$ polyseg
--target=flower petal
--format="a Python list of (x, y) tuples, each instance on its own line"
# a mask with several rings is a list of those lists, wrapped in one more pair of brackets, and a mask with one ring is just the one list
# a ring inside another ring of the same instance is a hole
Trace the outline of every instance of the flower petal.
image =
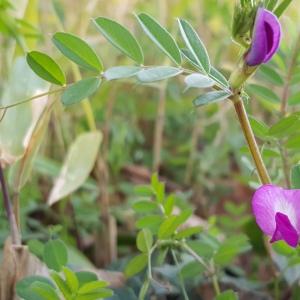
[(257, 223), (263, 232), (267, 235), (272, 236), (276, 229), (276, 214), (279, 213), (285, 214), (288, 218), (293, 227), (300, 233), (300, 190), (286, 190), (280, 187), (273, 185), (263, 185), (254, 193), (252, 201), (252, 207), (255, 218)]
[(258, 8), (253, 33), (252, 44), (250, 49), (246, 55), (245, 58), (247, 65), (252, 66), (258, 65), (266, 62), (270, 60), (277, 50), (279, 46), (281, 37), (281, 26), (277, 17), (271, 12), (263, 8)]
[(279, 240), (283, 240), (289, 245), (292, 247), (297, 247), (299, 239), (299, 235), (297, 231), (293, 226), (290, 221), (287, 215), (278, 212), (275, 217), (276, 225), (276, 229), (274, 233), (270, 242), (272, 243)]

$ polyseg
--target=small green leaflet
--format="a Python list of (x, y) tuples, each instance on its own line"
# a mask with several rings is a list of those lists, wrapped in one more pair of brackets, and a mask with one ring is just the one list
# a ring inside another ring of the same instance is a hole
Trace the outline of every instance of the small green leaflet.
[(64, 243), (60, 240), (51, 240), (46, 243), (44, 250), (43, 259), (46, 264), (49, 268), (58, 272), (67, 264), (68, 258), (67, 249)]
[(270, 128), (268, 132), (269, 135), (276, 138), (282, 138), (287, 137), (291, 134), (294, 133), (295, 129), (298, 129), (300, 124), (300, 118), (297, 114), (293, 114), (289, 116), (282, 119), (278, 122), (272, 126)]
[(213, 91), (211, 92), (210, 92), (200, 96), (193, 101), (194, 105), (197, 106), (202, 106), (204, 105), (219, 102), (228, 99), (231, 95), (230, 93), (223, 91)]
[(175, 64), (180, 65), (182, 60), (180, 50), (176, 42), (169, 32), (164, 28), (152, 17), (144, 13), (140, 13), (142, 14), (137, 15), (137, 18), (144, 31), (148, 36), (165, 54), (169, 56), (169, 57)]
[(77, 36), (72, 34), (62, 32), (58, 32), (54, 34), (52, 40), (55, 45), (61, 52), (65, 56), (80, 66), (86, 69), (98, 72), (101, 72), (103, 69), (103, 65), (101, 61), (93, 49), (83, 40)]
[(97, 77), (91, 77), (93, 78), (89, 78), (83, 79), (69, 86), (64, 92), (62, 96), (62, 103), (67, 106), (70, 105), (78, 103), (83, 100), (87, 98), (97, 91), (101, 83), (101, 79)]
[(195, 73), (190, 75), (185, 78), (186, 89), (193, 88), (208, 88), (214, 86), (215, 82), (211, 79), (208, 76), (197, 73)]
[(36, 51), (32, 51), (27, 54), (26, 58), (27, 62), (30, 67), (38, 76), (47, 81), (61, 86), (65, 85), (66, 81), (65, 75), (59, 65), (49, 56), (41, 52)]
[(123, 26), (115, 21), (107, 18), (99, 17), (93, 20), (97, 28), (105, 37), (111, 44), (117, 48), (126, 55), (138, 63), (143, 65), (144, 58), (142, 50), (135, 37), (130, 33), (128, 29)]
[(292, 2), (294, 0), (283, 0), (277, 8), (275, 9), (274, 14), (279, 18), (284, 12)]
[(142, 82), (148, 83), (167, 79), (173, 77), (177, 76), (183, 72), (183, 70), (178, 68), (165, 66), (160, 66), (162, 67), (153, 67), (146, 69), (144, 69), (137, 74), (137, 78)]
[(209, 76), (224, 87), (227, 88), (231, 87), (230, 86), (229, 83), (225, 77), (222, 73), (212, 66), (211, 67)]
[(138, 234), (136, 244), (137, 242), (137, 248), (142, 252), (146, 252), (144, 253), (150, 252), (153, 242), (153, 237), (151, 232), (149, 229), (145, 228), (146, 229), (142, 229)]
[(114, 67), (110, 68), (104, 72), (104, 77), (108, 80), (112, 80), (129, 78), (135, 76), (138, 72), (142, 70), (142, 68), (141, 67), (131, 66), (116, 66), (118, 67)]
[(179, 22), (179, 26), (182, 37), (188, 49), (191, 53), (197, 64), (204, 72), (209, 73), (210, 73), (210, 60), (206, 49), (204, 45), (196, 32), (190, 24), (186, 21), (182, 19), (179, 19), (178, 22)]
[(284, 80), (282, 78), (273, 67), (266, 65), (261, 65), (259, 69), (259, 75), (269, 82), (276, 85), (281, 86), (284, 84)]
[(131, 277), (135, 275), (145, 269), (147, 265), (148, 261), (148, 255), (144, 253), (133, 258), (127, 265), (125, 269), (125, 274), (127, 278)]
[(280, 99), (278, 95), (268, 88), (265, 87), (260, 85), (255, 84), (251, 84), (249, 85), (248, 85), (247, 89), (252, 95), (256, 97), (267, 101), (271, 103), (280, 103), (281, 100)]
[(238, 300), (237, 294), (233, 291), (232, 290), (228, 290), (228, 291), (223, 292), (216, 297), (216, 300)]

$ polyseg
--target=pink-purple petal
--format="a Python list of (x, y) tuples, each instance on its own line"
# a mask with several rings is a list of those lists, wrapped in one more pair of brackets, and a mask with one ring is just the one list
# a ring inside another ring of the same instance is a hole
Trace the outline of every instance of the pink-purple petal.
[(264, 63), (268, 62), (273, 56), (277, 50), (279, 46), (281, 37), (281, 26), (277, 17), (271, 12), (263, 8), (259, 8), (257, 12), (256, 18), (253, 31), (252, 44), (248, 52), (245, 57), (246, 64), (250, 66), (255, 66)]
[(277, 212), (275, 218), (276, 224), (276, 228), (274, 233), (270, 242), (272, 243), (280, 240), (284, 240), (286, 243), (292, 247), (297, 247), (299, 239), (299, 235), (297, 231), (291, 223), (287, 215)]

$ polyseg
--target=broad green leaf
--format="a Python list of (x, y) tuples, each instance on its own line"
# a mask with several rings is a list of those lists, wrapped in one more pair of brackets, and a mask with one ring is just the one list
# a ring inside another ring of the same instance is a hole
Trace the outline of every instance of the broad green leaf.
[(250, 84), (247, 88), (248, 91), (255, 97), (257, 97), (267, 101), (271, 103), (277, 103), (277, 105), (281, 101), (278, 95), (270, 89), (263, 86), (254, 84)]
[(290, 97), (289, 96), (288, 103), (288, 104), (292, 106), (293, 105), (299, 105), (300, 103), (300, 92), (297, 92), (297, 93), (293, 95)]
[(215, 85), (215, 82), (211, 79), (208, 76), (197, 73), (193, 73), (195, 74), (188, 75), (185, 79), (185, 83), (187, 87), (186, 87), (187, 89), (192, 88), (207, 88), (211, 87)]
[(181, 63), (181, 55), (180, 50), (176, 42), (169, 32), (164, 28), (152, 17), (144, 13), (140, 13), (142, 14), (137, 15), (137, 18), (142, 27), (144, 31), (148, 36), (164, 53), (170, 57), (170, 58), (175, 64), (180, 65)]
[(127, 278), (129, 278), (144, 270), (146, 268), (148, 261), (148, 255), (144, 253), (135, 257), (131, 260), (130, 260), (125, 269), (125, 274)]
[(99, 87), (101, 83), (101, 79), (97, 77), (91, 77), (93, 78), (89, 78), (83, 79), (69, 86), (64, 92), (61, 99), (62, 103), (67, 106), (70, 105), (76, 104), (83, 100), (87, 98), (96, 92)]
[(300, 119), (298, 115), (296, 114), (292, 114), (294, 115), (291, 115), (282, 119), (278, 122), (272, 126), (270, 128), (268, 134), (273, 137), (278, 138), (282, 138), (286, 137), (294, 132), (295, 129), (299, 128), (300, 123)]
[(196, 252), (199, 256), (205, 259), (211, 259), (214, 253), (214, 249), (208, 242), (199, 240), (194, 240), (196, 241), (189, 241), (187, 242), (188, 246), (192, 248), (192, 250)]
[(267, 125), (263, 122), (259, 120), (258, 120), (252, 116), (249, 116), (249, 118), (250, 124), (254, 132), (255, 136), (260, 137), (258, 138), (264, 139), (268, 137), (268, 133), (269, 129)]
[(117, 48), (126, 55), (138, 63), (143, 65), (144, 58), (142, 50), (140, 46), (135, 38), (125, 27), (113, 20), (103, 17), (99, 17), (93, 20), (97, 28), (105, 37), (111, 44)]
[(292, 188), (295, 189), (300, 189), (300, 166), (299, 164), (294, 166), (293, 167), (291, 171), (291, 180)]
[(46, 283), (37, 281), (31, 284), (30, 289), (31, 290), (42, 297), (45, 300), (60, 300), (59, 296), (58, 296), (53, 287)]
[(71, 146), (59, 175), (52, 189), (48, 200), (48, 204), (52, 205), (61, 199), (69, 195), (73, 192), (77, 190), (87, 179), (89, 175), (92, 170), (94, 165), (97, 158), (99, 147), (102, 139), (102, 135), (99, 131), (85, 133), (80, 135)]
[(151, 231), (146, 228), (142, 230), (138, 233), (137, 240), (137, 248), (142, 252), (149, 252), (152, 246), (153, 242), (153, 237)]
[(200, 264), (193, 261), (193, 262), (188, 263), (184, 265), (180, 271), (181, 275), (186, 279), (192, 279), (196, 278), (200, 276), (205, 272), (205, 268), (201, 265)]
[(142, 200), (134, 203), (133, 206), (132, 206), (135, 211), (139, 213), (147, 213), (151, 212), (159, 210), (158, 209), (158, 204), (150, 200)]
[(96, 291), (97, 292), (87, 294), (79, 295), (76, 298), (76, 300), (92, 300), (107, 299), (112, 297), (113, 295), (113, 291), (109, 289), (103, 288)]
[(83, 40), (77, 36), (69, 33), (58, 32), (53, 35), (53, 42), (57, 48), (61, 51), (61, 53), (74, 62), (80, 66), (86, 69), (98, 72), (100, 72), (104, 69), (101, 61), (93, 49)]
[(44, 250), (43, 259), (46, 264), (49, 268), (58, 272), (62, 269), (62, 267), (66, 265), (68, 260), (67, 248), (61, 240), (49, 240), (45, 245)]
[(61, 86), (65, 85), (66, 81), (65, 75), (60, 67), (52, 58), (45, 54), (41, 52), (36, 51), (32, 51), (27, 54), (26, 59), (28, 64), (31, 68), (38, 76), (47, 81)]
[(38, 240), (29, 240), (27, 244), (29, 251), (41, 259), (43, 256), (45, 244)]
[(165, 239), (170, 237), (174, 234), (175, 234), (176, 229), (179, 227), (178, 217), (174, 215), (170, 216), (160, 225), (158, 233), (158, 238), (161, 239)]
[(85, 294), (94, 293), (98, 291), (96, 290), (102, 289), (108, 286), (108, 283), (104, 281), (97, 281), (99, 280), (95, 281), (89, 282), (85, 284), (79, 289), (78, 294), (82, 295)]
[(137, 78), (142, 82), (148, 83), (158, 81), (164, 80), (169, 78), (174, 77), (182, 73), (183, 71), (184, 70), (178, 68), (165, 66), (160, 66), (162, 67), (153, 67), (145, 69), (137, 73)]
[(38, 276), (37, 275), (33, 276), (29, 276), (17, 282), (16, 287), (16, 292), (19, 297), (25, 300), (44, 300), (41, 296), (30, 289), (30, 286), (34, 283), (41, 282), (48, 285), (48, 286), (53, 287), (53, 285), (49, 279), (42, 276)]
[(278, 6), (275, 10), (274, 13), (278, 18), (280, 17), (292, 2), (294, 0), (283, 0)]
[(139, 229), (147, 228), (151, 230), (152, 232), (156, 232), (163, 221), (163, 220), (162, 216), (156, 215), (149, 215), (139, 219), (136, 223), (136, 227)]
[(211, 67), (209, 76), (214, 80), (223, 86), (223, 87), (228, 88), (229, 88), (229, 83), (228, 81), (222, 73), (212, 66)]
[(198, 67), (200, 67), (204, 72), (209, 73), (210, 73), (210, 67), (211, 69), (209, 57), (206, 49), (204, 45), (196, 32), (190, 24), (186, 21), (182, 19), (179, 19), (179, 26), (182, 37), (188, 49), (197, 63)]
[(230, 290), (223, 292), (215, 298), (217, 299), (215, 300), (238, 300), (238, 296), (237, 295), (234, 291)]
[(223, 91), (212, 91), (200, 96), (193, 101), (194, 105), (197, 106), (202, 106), (208, 104), (219, 102), (223, 101), (229, 98), (231, 95), (230, 93)]
[(73, 271), (66, 267), (63, 267), (63, 271), (65, 276), (65, 280), (70, 290), (74, 293), (78, 290), (79, 286), (79, 282), (77, 277), (75, 273)]
[(199, 226), (194, 226), (196, 227), (190, 227), (182, 230), (175, 235), (175, 238), (178, 239), (182, 239), (190, 237), (196, 234), (199, 234), (202, 230), (203, 229)]
[(292, 149), (300, 149), (300, 136), (298, 135), (296, 136), (294, 136), (288, 139), (285, 145), (287, 147), (285, 148)]
[(118, 67), (114, 67), (110, 68), (104, 72), (104, 77), (108, 80), (112, 80), (129, 78), (135, 76), (138, 72), (142, 70), (142, 68), (141, 67), (129, 66), (116, 66)]
[(175, 197), (172, 193), (171, 195), (169, 195), (163, 205), (164, 206), (165, 214), (168, 216), (172, 214), (175, 202)]
[(81, 287), (87, 283), (94, 281), (97, 281), (98, 279), (97, 275), (94, 273), (86, 271), (79, 271), (81, 272), (76, 272), (75, 274), (77, 278), (79, 283), (79, 287)]
[(151, 186), (147, 185), (137, 185), (139, 186), (135, 186), (134, 191), (134, 192), (140, 196), (152, 196), (154, 192), (153, 188)]
[(259, 69), (259, 75), (260, 75), (269, 82), (276, 85), (280, 86), (284, 84), (284, 80), (282, 78), (273, 67), (266, 65), (261, 65)]

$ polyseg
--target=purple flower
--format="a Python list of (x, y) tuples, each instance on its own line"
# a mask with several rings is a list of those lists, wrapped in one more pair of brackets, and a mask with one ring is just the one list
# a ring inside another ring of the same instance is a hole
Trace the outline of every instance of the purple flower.
[(257, 12), (253, 31), (252, 42), (250, 49), (245, 56), (245, 60), (248, 66), (253, 66), (260, 65), (260, 64), (268, 62), (273, 56), (277, 50), (278, 50), (281, 38), (281, 26), (277, 17), (271, 12), (263, 8), (258, 8)]
[(271, 237), (271, 243), (279, 240), (283, 240), (292, 247), (296, 247), (298, 245), (300, 232), (300, 190), (286, 190), (280, 187), (273, 185), (264, 185), (257, 190), (254, 195), (252, 201), (252, 207), (255, 218), (258, 225), (265, 234)]

